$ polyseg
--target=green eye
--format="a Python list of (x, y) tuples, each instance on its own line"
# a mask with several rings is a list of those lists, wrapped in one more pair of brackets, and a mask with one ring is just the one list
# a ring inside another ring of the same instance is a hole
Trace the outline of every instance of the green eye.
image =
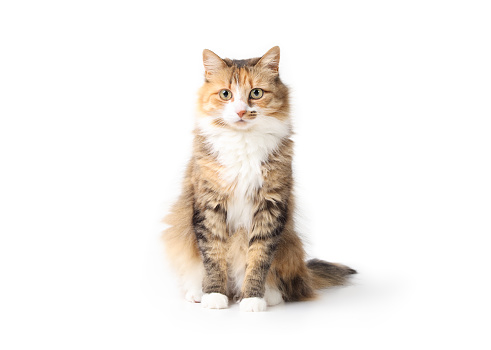
[(227, 90), (228, 89), (224, 89), (219, 92), (219, 95), (221, 99), (226, 101), (231, 99), (232, 98), (232, 94), (231, 91)]
[(255, 99), (259, 99), (263, 96), (264, 92), (262, 89), (256, 88), (254, 89), (252, 89), (250, 94), (250, 98)]

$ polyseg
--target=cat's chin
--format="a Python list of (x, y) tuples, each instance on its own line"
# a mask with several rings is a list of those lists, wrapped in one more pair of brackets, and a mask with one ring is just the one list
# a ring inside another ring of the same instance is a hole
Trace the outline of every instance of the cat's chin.
[(229, 124), (232, 128), (239, 130), (245, 130), (249, 129), (252, 125), (252, 123), (244, 120), (240, 120)]

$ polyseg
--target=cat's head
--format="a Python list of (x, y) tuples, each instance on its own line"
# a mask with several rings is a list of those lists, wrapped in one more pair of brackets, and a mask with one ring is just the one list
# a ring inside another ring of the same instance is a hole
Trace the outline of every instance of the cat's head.
[(289, 124), (289, 111), (288, 88), (281, 82), (278, 71), (280, 54), (279, 46), (271, 48), (263, 57), (240, 60), (223, 59), (211, 51), (204, 49), (203, 54), (203, 59), (205, 70), (205, 82), (199, 92), (198, 107), (199, 118), (214, 128), (220, 128), (236, 130), (252, 130), (280, 124)]

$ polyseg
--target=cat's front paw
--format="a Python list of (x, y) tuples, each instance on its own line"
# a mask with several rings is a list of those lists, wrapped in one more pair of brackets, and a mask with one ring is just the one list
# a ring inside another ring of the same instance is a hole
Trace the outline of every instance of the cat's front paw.
[(206, 308), (215, 309), (223, 309), (228, 307), (228, 298), (226, 295), (219, 293), (207, 293), (202, 295), (201, 302), (202, 307)]
[(266, 310), (267, 306), (267, 304), (264, 298), (253, 297), (251, 298), (245, 298), (241, 300), (240, 305), (240, 309), (241, 311), (250, 312), (261, 312)]

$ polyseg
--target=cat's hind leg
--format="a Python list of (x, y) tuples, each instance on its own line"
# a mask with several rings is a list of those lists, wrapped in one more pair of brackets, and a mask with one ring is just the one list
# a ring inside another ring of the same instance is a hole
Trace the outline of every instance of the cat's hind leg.
[(203, 264), (200, 262), (195, 262), (185, 271), (183, 273), (181, 277), (182, 283), (182, 287), (184, 291), (185, 295), (185, 299), (190, 302), (197, 303), (201, 303), (203, 295), (202, 286), (204, 275), (205, 273)]
[(202, 286), (205, 273), (203, 262), (198, 248), (195, 235), (194, 230), (191, 224), (192, 216), (192, 206), (187, 201), (184, 195), (175, 205), (170, 214), (166, 217), (165, 221), (169, 226), (164, 232), (162, 236), (165, 248), (167, 258), (171, 265), (176, 271), (186, 299), (190, 302), (201, 302), (203, 293)]
[(271, 285), (266, 284), (264, 299), (266, 302), (267, 306), (274, 306), (279, 304), (283, 302), (283, 299), (282, 294), (278, 288), (279, 287), (273, 286), (269, 286)]

